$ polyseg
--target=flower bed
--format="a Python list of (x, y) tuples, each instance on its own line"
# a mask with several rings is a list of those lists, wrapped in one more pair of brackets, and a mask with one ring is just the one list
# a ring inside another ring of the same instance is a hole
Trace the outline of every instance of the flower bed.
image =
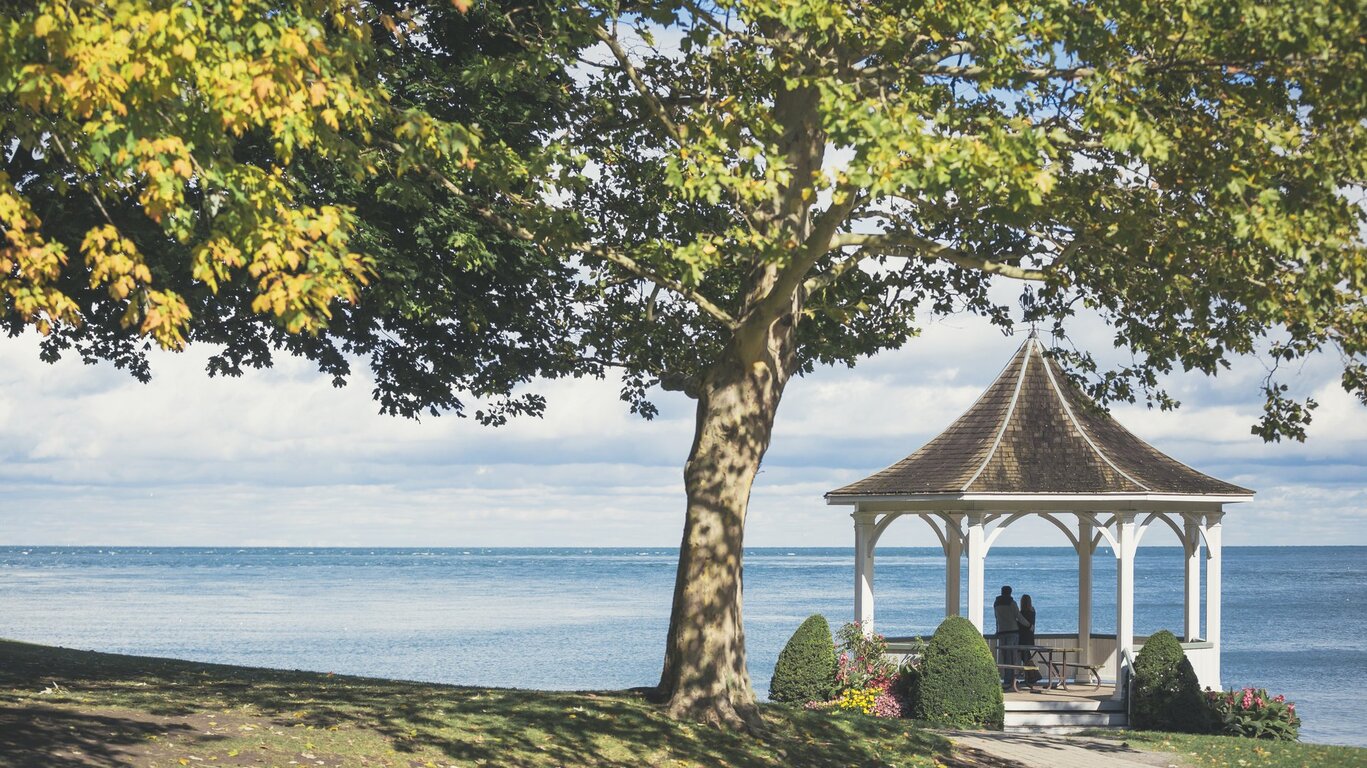
[(880, 634), (865, 634), (859, 622), (846, 623), (837, 633), (836, 650), (838, 654), (834, 698), (824, 702), (807, 702), (806, 709), (854, 712), (881, 718), (897, 718), (911, 715), (911, 707), (906, 695), (907, 687), (902, 679), (909, 671), (900, 670), (888, 660), (886, 639)]
[(1213, 720), (1213, 730), (1218, 733), (1274, 740), (1293, 741), (1298, 740), (1300, 720), (1295, 710), (1295, 704), (1286, 700), (1284, 695), (1269, 696), (1267, 690), (1248, 687), (1240, 690), (1222, 691), (1207, 691), (1206, 696)]

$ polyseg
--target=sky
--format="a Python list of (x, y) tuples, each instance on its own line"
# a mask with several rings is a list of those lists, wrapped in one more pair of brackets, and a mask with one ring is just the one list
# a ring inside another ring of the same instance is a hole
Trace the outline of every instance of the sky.
[[(571, 380), (534, 383), (550, 402), (545, 419), (521, 419), (499, 429), (449, 417), (415, 421), (379, 415), (364, 375), (339, 390), (304, 362), (282, 357), (275, 368), (234, 379), (209, 379), (203, 372), (208, 349), (155, 356), (153, 382), (145, 385), (108, 365), (87, 366), (72, 358), (50, 365), (38, 360), (36, 335), (0, 339), (0, 545), (235, 546), (678, 546), (685, 504), (680, 470), (692, 437), (692, 402), (677, 393), (659, 393), (660, 416), (649, 422), (628, 413), (613, 381)], [(754, 488), (745, 537), (749, 546), (853, 546), (850, 508), (825, 505), (823, 493), (876, 471), (909, 454), (951, 423), (995, 377), (1025, 337), (1007, 337), (974, 317), (956, 316), (931, 324), (904, 348), (868, 359), (853, 369), (824, 369), (790, 383), (778, 414), (773, 443)], [(1217, 378), (1175, 373), (1164, 383), (1184, 404), (1176, 413), (1147, 410), (1142, 405), (1115, 407), (1112, 413), (1129, 429), (1167, 453), (1205, 472), (1258, 491), (1255, 501), (1227, 508), (1225, 544), (1367, 544), (1367, 410), (1338, 388), (1336, 360), (1325, 356), (1302, 365), (1288, 383), (1321, 402), (1307, 443), (1266, 444), (1248, 432), (1262, 408), (1257, 386), (1267, 371), (1257, 359), (1245, 359)], [(1045, 523), (1022, 523), (1005, 533), (998, 545), (1064, 545), (1061, 534)], [(890, 526), (879, 546), (928, 546), (935, 542), (929, 527), (910, 521)], [(1114, 357), (1108, 331), (1096, 323), (1072, 334), (1079, 347)], [(1167, 531), (1146, 536), (1145, 545), (1175, 545)]]

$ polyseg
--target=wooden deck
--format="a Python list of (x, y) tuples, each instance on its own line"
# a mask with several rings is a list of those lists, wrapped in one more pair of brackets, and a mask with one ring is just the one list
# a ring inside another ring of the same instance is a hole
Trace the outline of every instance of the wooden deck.
[(1105, 684), (1095, 689), (1089, 684), (1072, 684), (1068, 690), (1039, 688), (1032, 692), (1022, 687), (1020, 692), (1006, 692), (1004, 696), (1008, 709), (1015, 702), (1101, 702), (1111, 700), (1114, 694), (1113, 686)]

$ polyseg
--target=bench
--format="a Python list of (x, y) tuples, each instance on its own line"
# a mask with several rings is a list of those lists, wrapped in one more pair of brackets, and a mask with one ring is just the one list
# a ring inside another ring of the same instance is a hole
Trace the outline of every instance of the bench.
[(1063, 665), (1065, 674), (1068, 667), (1074, 668), (1079, 675), (1083, 670), (1087, 670), (1090, 676), (1091, 680), (1087, 681), (1092, 683), (1094, 689), (1098, 689), (1101, 684), (1101, 680), (1099, 672), (1101, 665), (1080, 663), (1076, 662), (1069, 662)]
[[(996, 664), (999, 673), (1007, 670), (1030, 671), (1037, 671), (1038, 667), (1030, 665)], [(1014, 673), (1011, 682), (1013, 692), (1018, 692), (1019, 690)]]

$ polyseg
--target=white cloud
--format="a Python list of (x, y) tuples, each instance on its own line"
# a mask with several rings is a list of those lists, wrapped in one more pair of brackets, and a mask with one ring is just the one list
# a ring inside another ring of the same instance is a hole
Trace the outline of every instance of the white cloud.
[[(676, 394), (661, 394), (662, 417), (648, 423), (628, 414), (613, 382), (573, 380), (537, 384), (551, 404), (546, 418), (521, 420), (496, 430), (451, 417), (410, 421), (378, 415), (363, 376), (339, 390), (301, 361), (282, 359), (276, 368), (232, 380), (206, 378), (203, 352), (156, 356), (153, 383), (142, 386), (121, 372), (68, 360), (49, 366), (38, 361), (33, 337), (0, 340), (0, 544), (576, 546), (677, 545), (684, 507), (681, 468), (692, 435), (691, 403)], [(933, 324), (903, 350), (883, 354), (853, 369), (824, 369), (789, 385), (763, 471), (754, 488), (746, 541), (753, 546), (850, 545), (849, 509), (825, 505), (821, 494), (908, 455), (958, 416), (996, 375), (1018, 343), (974, 318), (957, 317)], [(1304, 365), (1295, 384), (1321, 401), (1309, 443), (1264, 444), (1247, 431), (1261, 409), (1256, 386), (1265, 372), (1256, 361), (1245, 361), (1213, 381), (1194, 374), (1168, 377), (1168, 385), (1185, 403), (1175, 414), (1121, 406), (1115, 415), (1136, 433), (1196, 468), (1257, 489), (1256, 501), (1230, 509), (1227, 542), (1367, 543), (1367, 410), (1339, 390), (1331, 360)], [(1054, 529), (1021, 524), (1002, 544), (1061, 544)], [(886, 543), (924, 546), (935, 542), (928, 527), (892, 526)], [(1108, 344), (1109, 332), (1089, 325), (1078, 336), (1088, 344)]]

